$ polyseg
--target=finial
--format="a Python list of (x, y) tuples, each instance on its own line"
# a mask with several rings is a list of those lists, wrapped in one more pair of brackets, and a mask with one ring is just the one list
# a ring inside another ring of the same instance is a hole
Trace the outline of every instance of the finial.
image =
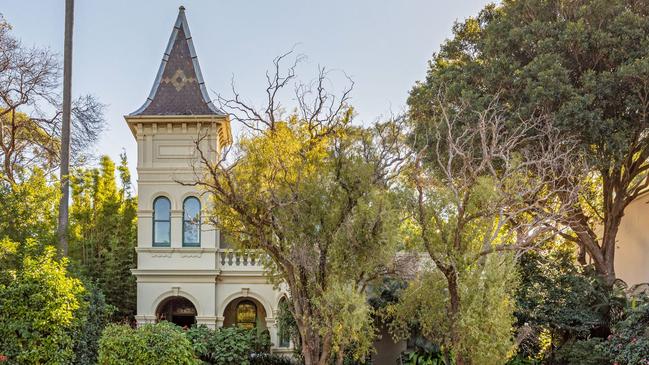
[(184, 11), (185, 9), (186, 8), (182, 5), (180, 6), (179, 7), (179, 11)]

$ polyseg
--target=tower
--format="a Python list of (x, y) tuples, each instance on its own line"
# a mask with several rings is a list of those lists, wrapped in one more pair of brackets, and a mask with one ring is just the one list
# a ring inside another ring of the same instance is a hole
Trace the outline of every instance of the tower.
[(143, 105), (125, 118), (138, 144), (137, 166), (138, 176), (138, 227), (137, 266), (132, 272), (137, 278), (137, 324), (168, 320), (180, 325), (204, 324), (210, 327), (235, 325), (269, 330), (275, 351), (289, 351), (289, 343), (284, 339), (278, 338), (275, 320), (279, 303), (286, 295), (285, 290), (275, 288), (268, 283), (256, 253), (234, 251), (222, 238), (219, 230), (206, 219), (211, 203), (209, 195), (190, 184), (202, 175), (202, 158), (215, 161), (221, 150), (232, 142), (229, 118), (211, 102), (201, 72), (183, 7), (181, 7), (150, 94)]

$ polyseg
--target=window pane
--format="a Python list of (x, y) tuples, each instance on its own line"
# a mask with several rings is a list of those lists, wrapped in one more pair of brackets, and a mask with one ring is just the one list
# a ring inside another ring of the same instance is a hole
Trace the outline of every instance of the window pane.
[(184, 235), (184, 239), (183, 243), (188, 244), (200, 244), (200, 225), (197, 223), (187, 222), (183, 222)]
[(154, 222), (154, 244), (163, 244), (167, 245), (170, 244), (170, 222)]
[(154, 207), (154, 220), (170, 220), (170, 203), (168, 199), (164, 197), (160, 197), (155, 200)]
[(184, 220), (197, 222), (200, 218), (200, 203), (198, 199), (194, 197), (189, 197), (184, 202)]

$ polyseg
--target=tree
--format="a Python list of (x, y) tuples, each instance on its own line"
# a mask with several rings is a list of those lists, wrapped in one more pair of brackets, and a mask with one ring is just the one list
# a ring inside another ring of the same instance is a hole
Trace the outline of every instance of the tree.
[(30, 238), (42, 243), (55, 245), (56, 241), (56, 210), (59, 193), (58, 187), (49, 182), (45, 172), (39, 168), (35, 167), (28, 174), (28, 178), (19, 183), (12, 183), (0, 184), (0, 239), (7, 238), (16, 242), (24, 242)]
[[(298, 108), (284, 117), (278, 94), (295, 78), (294, 65), (283, 75), (280, 64), (287, 54), (274, 60), (275, 72), (268, 75), (267, 104), (259, 110), (245, 104), (235, 91), (233, 100), (221, 98), (221, 106), (246, 127), (246, 133), (232, 149), (222, 151), (218, 161), (210, 161), (209, 156), (201, 151), (201, 166), (196, 183), (212, 194), (214, 202), (211, 219), (242, 249), (259, 249), (268, 256), (267, 266), (271, 279), (288, 285), (292, 310), (299, 332), (305, 364), (326, 364), (334, 358), (340, 364), (349, 348), (349, 339), (357, 339), (354, 355), (358, 358), (368, 353), (373, 333), (371, 325), (365, 325), (370, 319), (364, 292), (367, 282), (389, 267), (396, 247), (399, 215), (391, 185), (401, 157), (395, 141), (398, 135), (394, 124), (378, 124), (368, 129), (353, 127), (351, 123), (353, 111), (347, 104), (349, 88), (338, 98), (325, 91), (326, 73), (323, 69), (312, 85), (297, 85), (296, 90)], [(337, 310), (350, 309), (343, 317)]]
[(17, 243), (5, 239), (0, 242), (0, 348), (9, 360), (9, 364), (67, 364), (73, 361), (75, 355), (73, 351), (74, 339), (72, 335), (79, 323), (75, 318), (84, 311), (85, 303), (80, 299), (85, 290), (80, 280), (70, 277), (66, 270), (67, 261), (57, 261), (54, 248), (41, 245), (31, 239), (23, 243)]
[(134, 316), (136, 303), (136, 288), (135, 279), (131, 274), (130, 269), (134, 268), (136, 263), (135, 248), (137, 242), (136, 231), (137, 201), (132, 195), (132, 190), (126, 157), (123, 153), (119, 169), (120, 187), (117, 183), (116, 167), (108, 156), (100, 157), (100, 168), (77, 169), (71, 179), (72, 197), (70, 237), (70, 259), (80, 265), (82, 273), (97, 284), (106, 297), (106, 301), (117, 308), (115, 316)]
[(60, 174), (61, 194), (59, 208), (58, 228), (57, 233), (59, 240), (59, 255), (65, 258), (68, 254), (68, 235), (69, 213), (69, 200), (70, 192), (69, 186), (70, 144), (71, 134), (70, 130), (71, 108), (72, 61), (73, 39), (74, 5), (74, 0), (66, 0), (65, 13), (64, 57), (63, 92), (63, 101), (60, 156)]
[[(0, 179), (5, 183), (15, 183), (24, 180), (34, 167), (38, 167), (45, 171), (48, 176), (59, 164), (59, 152), (61, 141), (61, 105), (58, 93), (60, 70), (56, 57), (47, 49), (27, 48), (12, 36), (10, 25), (0, 18)], [(71, 109), (73, 132), (71, 148), (74, 158), (73, 163), (78, 164), (84, 161), (87, 148), (97, 140), (103, 128), (103, 105), (92, 96), (86, 95), (73, 100)]]
[(614, 259), (617, 231), (626, 206), (644, 192), (649, 185), (649, 146), (647, 133), (649, 104), (649, 2), (633, 0), (549, 0), (505, 0), (499, 5), (489, 5), (476, 17), (455, 25), (452, 38), (443, 44), (440, 52), (433, 57), (425, 81), (415, 85), (409, 97), (410, 116), (424, 125), (437, 119), (430, 101), (441, 85), (447, 88), (449, 101), (465, 102), (484, 107), (496, 93), (510, 112), (528, 116), (549, 115), (555, 127), (568, 136), (574, 136), (578, 142), (573, 159), (587, 162), (590, 170), (579, 179), (566, 179), (565, 184), (579, 184), (582, 198), (558, 224), (570, 227), (572, 231), (563, 233), (564, 238), (577, 244), (581, 249), (580, 262), (586, 264), (586, 255), (591, 259), (597, 271), (611, 287), (615, 279)]
[(393, 311), (393, 332), (399, 337), (407, 337), (408, 324), (416, 321), (423, 335), (454, 355), (458, 364), (501, 364), (508, 358), (513, 347), (511, 336), (514, 306), (513, 297), (517, 280), (514, 267), (514, 254), (527, 250), (557, 233), (552, 223), (572, 206), (561, 197), (576, 197), (576, 192), (565, 189), (559, 182), (570, 176), (575, 167), (570, 158), (573, 147), (571, 143), (561, 139), (557, 130), (544, 118), (524, 119), (511, 119), (495, 98), (484, 108), (476, 108), (468, 103), (448, 103), (445, 89), (440, 89), (430, 101), (436, 113), (438, 123), (423, 126), (415, 124), (410, 135), (410, 144), (418, 149), (412, 169), (406, 176), (406, 184), (414, 190), (407, 204), (412, 216), (405, 224), (414, 245), (424, 251), (430, 260), (424, 262), (424, 272), (412, 282)]

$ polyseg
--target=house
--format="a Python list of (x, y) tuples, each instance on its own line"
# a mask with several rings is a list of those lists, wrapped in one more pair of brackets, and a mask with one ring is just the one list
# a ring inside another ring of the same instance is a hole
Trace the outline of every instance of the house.
[[(205, 325), (211, 328), (227, 326), (268, 329), (274, 353), (292, 353), (293, 345), (289, 338), (280, 335), (277, 320), (279, 304), (289, 297), (285, 286), (276, 287), (268, 282), (258, 254), (233, 250), (219, 230), (205, 218), (211, 204), (209, 195), (192, 185), (201, 174), (201, 156), (215, 162), (223, 148), (232, 143), (229, 117), (211, 102), (201, 72), (183, 7), (181, 7), (151, 91), (143, 105), (125, 118), (137, 142), (138, 200), (138, 221), (137, 268), (131, 271), (137, 277), (137, 311), (136, 320), (138, 324), (155, 323), (164, 320), (183, 326)], [(394, 363), (405, 348), (405, 341), (394, 342), (383, 327), (375, 343), (378, 352), (374, 355), (375, 363)]]
[(236, 325), (242, 327), (268, 329), (274, 352), (291, 351), (288, 339), (278, 337), (277, 319), (278, 306), (287, 294), (284, 288), (276, 288), (268, 282), (257, 254), (236, 252), (227, 244), (218, 228), (205, 219), (211, 203), (208, 196), (191, 184), (200, 172), (200, 153), (213, 162), (218, 156), (220, 151), (232, 141), (229, 118), (210, 101), (201, 72), (183, 7), (181, 7), (149, 96), (139, 109), (124, 117), (138, 145), (137, 167), (138, 175), (138, 221), (137, 268), (131, 271), (137, 279), (137, 323), (142, 324), (165, 320), (181, 325), (203, 324), (211, 328)]

